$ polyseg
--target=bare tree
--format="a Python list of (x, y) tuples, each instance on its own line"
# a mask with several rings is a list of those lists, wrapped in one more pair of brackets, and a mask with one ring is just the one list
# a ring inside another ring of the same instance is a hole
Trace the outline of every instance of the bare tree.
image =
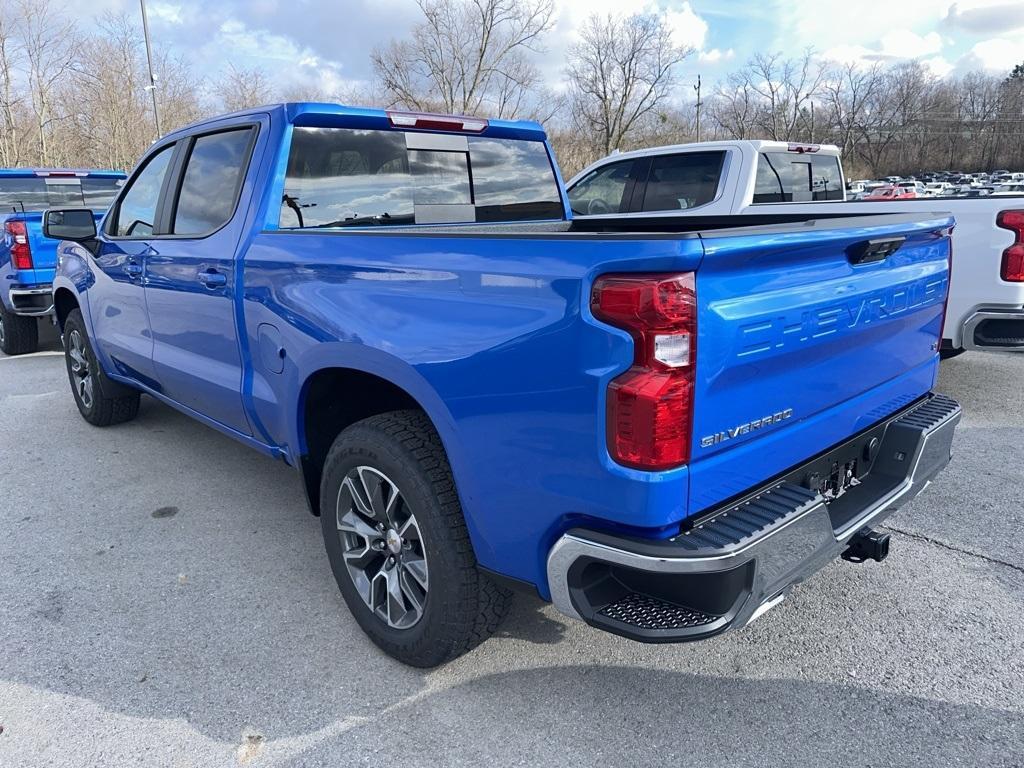
[(833, 130), (833, 140), (847, 157), (854, 153), (858, 126), (862, 124), (866, 118), (865, 109), (882, 85), (883, 75), (880, 65), (876, 64), (867, 68), (851, 63), (831, 68), (822, 83), (820, 91), (826, 107), (827, 126)]
[(14, 22), (24, 53), (30, 100), (35, 118), (38, 146), (38, 162), (46, 166), (50, 161), (48, 138), (52, 123), (60, 117), (52, 113), (52, 103), (57, 85), (75, 72), (75, 53), (77, 32), (65, 8), (53, 6), (49, 0), (20, 0), (14, 5), (15, 18)]
[(569, 51), (567, 73), (570, 81), (572, 121), (584, 137), (589, 137), (604, 154), (620, 148), (628, 138), (649, 121), (668, 98), (676, 81), (677, 66), (693, 51), (676, 45), (671, 38), (671, 32), (663, 16), (642, 13), (629, 16), (590, 16), (580, 31), (580, 39)]
[(553, 24), (553, 0), (416, 0), (425, 19), (413, 29), (411, 39), (393, 42), (372, 52), (371, 63), (387, 97), (388, 105), (420, 110), (436, 110), (459, 114), (483, 114), (505, 118), (515, 118), (534, 111), (536, 106), (531, 97), (540, 80), (539, 72), (532, 62), (533, 55), (541, 51), (542, 37)]
[(3, 123), (0, 127), (0, 161), (5, 166), (16, 166), (20, 160), (19, 126), (15, 114), (22, 100), (15, 90), (14, 78), (20, 51), (11, 19), (12, 15), (9, 3), (5, 0), (0, 6), (0, 119)]
[(262, 105), (274, 101), (274, 92), (266, 73), (260, 68), (238, 68), (233, 64), (229, 64), (227, 70), (213, 88), (213, 95), (226, 112), (230, 112)]
[(731, 73), (708, 100), (707, 111), (713, 121), (729, 138), (742, 139), (750, 138), (753, 131), (753, 118), (758, 108), (758, 95), (748, 81), (738, 73)]

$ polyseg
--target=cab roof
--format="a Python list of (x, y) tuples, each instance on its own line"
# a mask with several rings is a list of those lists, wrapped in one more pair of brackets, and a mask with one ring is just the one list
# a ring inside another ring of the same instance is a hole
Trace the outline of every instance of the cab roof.
[(9, 178), (61, 177), (126, 178), (125, 171), (106, 169), (83, 169), (61, 168), (0, 168), (0, 177)]
[[(545, 131), (540, 124), (532, 121), (467, 117), (426, 113), (414, 113), (403, 110), (387, 110), (378, 108), (350, 106), (333, 103), (303, 102), (284, 102), (255, 107), (196, 121), (168, 135), (187, 132), (193, 132), (196, 128), (230, 118), (267, 114), (284, 120), (296, 126), (311, 127), (344, 127), (374, 129), (424, 130), (460, 133), (490, 137), (542, 141), (546, 139)], [(459, 130), (455, 128), (428, 127), (396, 125), (392, 118), (399, 115), (416, 116), (427, 119), (438, 118), (438, 122), (457, 117), (468, 122), (483, 122), (486, 126), (481, 130)]]

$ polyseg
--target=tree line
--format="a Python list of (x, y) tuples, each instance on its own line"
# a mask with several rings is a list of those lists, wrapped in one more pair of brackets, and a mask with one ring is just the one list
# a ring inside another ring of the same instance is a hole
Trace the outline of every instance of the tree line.
[[(593, 15), (583, 22), (567, 51), (559, 82), (546, 82), (539, 65), (556, 18), (554, 0), (417, 0), (420, 16), (408, 36), (379, 45), (371, 54), (372, 84), (346, 93), (319, 93), (313, 86), (280, 90), (261, 69), (230, 66), (215, 77), (194, 71), (181, 54), (155, 45), (156, 96), (165, 132), (208, 115), (280, 100), (305, 99), (538, 121), (545, 125), (566, 176), (612, 151), (712, 139), (762, 139), (839, 144), (849, 176), (878, 176), (928, 170), (1024, 169), (1024, 63), (1002, 77), (978, 71), (942, 79), (918, 61), (868, 66), (827, 62), (810, 49), (795, 53), (758, 53), (710, 88), (694, 91), (697, 73), (693, 50), (675, 43), (665, 16), (653, 13)], [(144, 42), (136, 19), (126, 14), (101, 16), (83, 32), (55, 0), (0, 0), (0, 165), (130, 168), (156, 137)]]

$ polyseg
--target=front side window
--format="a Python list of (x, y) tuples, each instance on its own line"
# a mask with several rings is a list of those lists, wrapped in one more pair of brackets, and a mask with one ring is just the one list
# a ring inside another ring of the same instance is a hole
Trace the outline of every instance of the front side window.
[(420, 134), (384, 130), (298, 127), (294, 128), (279, 222), (281, 228), (295, 228), (533, 220), (562, 218), (559, 191), (544, 143), (469, 136), (445, 143), (445, 148), (424, 148), (432, 144)]
[(174, 144), (163, 148), (148, 159), (144, 168), (130, 183), (119, 203), (116, 221), (112, 232), (117, 236), (126, 237), (147, 237), (153, 234), (161, 190), (168, 170)]
[(629, 201), (623, 199), (635, 161), (627, 160), (602, 166), (586, 176), (568, 192), (573, 213), (577, 215), (595, 215), (624, 212)]
[(712, 202), (717, 194), (724, 158), (724, 152), (692, 152), (675, 155), (660, 156), (653, 159), (648, 176), (642, 208), (646, 212), (692, 209)]
[(233, 214), (247, 163), (252, 129), (248, 128), (225, 131), (197, 137), (191, 149), (177, 202), (172, 229), (173, 233), (181, 235), (200, 235), (209, 233), (226, 224)]

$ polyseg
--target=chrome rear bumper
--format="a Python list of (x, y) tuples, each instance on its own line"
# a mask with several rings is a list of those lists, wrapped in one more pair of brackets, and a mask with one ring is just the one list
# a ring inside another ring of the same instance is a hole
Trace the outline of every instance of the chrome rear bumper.
[(1019, 352), (1024, 351), (1024, 308), (993, 308), (978, 309), (964, 323), (962, 337), (963, 348), (970, 350), (993, 351), (1010, 351)]
[(52, 314), (54, 307), (53, 303), (51, 286), (28, 288), (13, 288), (9, 290), (9, 304), (12, 308), (14, 314), (25, 316), (44, 316)]
[[(706, 517), (698, 526), (665, 540), (632, 539), (580, 528), (567, 531), (554, 545), (547, 559), (547, 574), (553, 602), (562, 613), (611, 632), (647, 642), (675, 642), (700, 639), (743, 626), (783, 599), (786, 592), (840, 555), (856, 532), (879, 522), (922, 491), (949, 462), (954, 430), (962, 415), (958, 403), (937, 394), (873, 429), (881, 438), (870, 467), (859, 483), (834, 500), (792, 481), (802, 473), (798, 467), (779, 481)], [(847, 444), (858, 450), (862, 445), (853, 441)]]

